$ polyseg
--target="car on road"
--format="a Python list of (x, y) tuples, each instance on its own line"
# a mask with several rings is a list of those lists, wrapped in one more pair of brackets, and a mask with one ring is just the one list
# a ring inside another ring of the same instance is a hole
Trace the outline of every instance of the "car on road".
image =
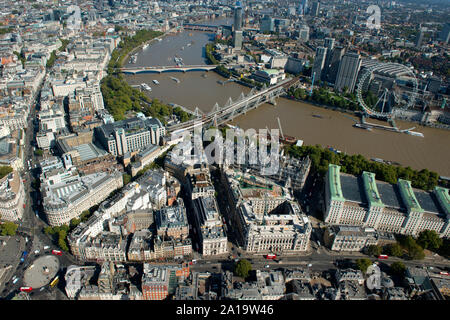
[(312, 264), (311, 263), (306, 266), (311, 267), (312, 267)]
[(270, 265), (265, 265), (265, 268), (270, 268)]
[(20, 278), (15, 276), (15, 279), (13, 280), (13, 284), (16, 284), (19, 280)]
[(46, 250), (50, 249), (50, 246), (44, 246), (44, 250)]
[(38, 249), (34, 251), (35, 254), (39, 254), (40, 252), (40, 250)]

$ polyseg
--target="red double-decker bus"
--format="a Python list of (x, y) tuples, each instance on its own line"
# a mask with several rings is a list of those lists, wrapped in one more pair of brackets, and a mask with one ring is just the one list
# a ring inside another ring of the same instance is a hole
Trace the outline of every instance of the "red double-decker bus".
[(268, 254), (264, 257), (267, 259), (272, 260), (276, 259), (276, 255), (274, 254)]
[(52, 254), (60, 256), (62, 255), (62, 252), (59, 250), (52, 250)]
[(31, 292), (32, 291), (32, 287), (22, 287), (21, 286), (20, 291), (25, 292)]
[(380, 255), (379, 254), (378, 259), (388, 259), (388, 255)]

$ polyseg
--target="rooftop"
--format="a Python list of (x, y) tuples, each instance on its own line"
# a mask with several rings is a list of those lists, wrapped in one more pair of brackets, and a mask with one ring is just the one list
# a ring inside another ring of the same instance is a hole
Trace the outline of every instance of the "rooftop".
[(334, 200), (345, 200), (342, 192), (340, 174), (340, 166), (334, 165), (335, 164), (330, 164), (329, 166), (329, 170), (328, 175), (331, 197)]

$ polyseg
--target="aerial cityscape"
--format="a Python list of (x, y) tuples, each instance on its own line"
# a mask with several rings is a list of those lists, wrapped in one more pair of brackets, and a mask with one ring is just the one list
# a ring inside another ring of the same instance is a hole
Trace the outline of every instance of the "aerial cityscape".
[[(0, 2), (0, 300), (163, 300), (167, 301), (382, 300), (450, 300), (450, 2), (446, 0), (160, 0), (21, 0)], [(238, 309), (237, 314), (272, 314), (273, 310), (262, 304), (252, 309)], [(196, 309), (204, 318), (221, 310)], [(176, 314), (196, 314), (182, 307)]]

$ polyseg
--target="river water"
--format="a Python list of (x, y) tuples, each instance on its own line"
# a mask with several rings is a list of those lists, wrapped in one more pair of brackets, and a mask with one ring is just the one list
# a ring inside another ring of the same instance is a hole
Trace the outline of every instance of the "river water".
[[(396, 121), (398, 128), (405, 129), (416, 127), (415, 131), (422, 132), (425, 138), (375, 129), (371, 131), (352, 127), (357, 119), (351, 115), (322, 108), (305, 103), (292, 101), (284, 98), (278, 98), (276, 106), (265, 104), (235, 119), (233, 123), (245, 129), (249, 128), (262, 129), (267, 126), (269, 129), (278, 128), (279, 117), (283, 133), (303, 140), (306, 145), (332, 146), (349, 154), (361, 154), (369, 158), (378, 158), (397, 162), (404, 166), (419, 170), (425, 168), (438, 172), (439, 175), (450, 176), (450, 131), (420, 126), (410, 122)], [(197, 107), (205, 113), (209, 112), (216, 102), (221, 106), (225, 105), (229, 98), (237, 99), (242, 92), (248, 93), (250, 89), (232, 82), (224, 85), (219, 83), (223, 78), (211, 70), (210, 72), (177, 72), (153, 74), (126, 75), (125, 77), (130, 84), (135, 85), (145, 82), (152, 87), (152, 91), (147, 93), (150, 97), (159, 99), (166, 103), (176, 103), (192, 110)], [(215, 36), (207, 33), (185, 31), (178, 34), (166, 37), (160, 42), (155, 42), (139, 53), (137, 63), (129, 66), (151, 66), (174, 65), (174, 55), (181, 57), (186, 65), (205, 64), (204, 45)], [(224, 20), (215, 20), (211, 24), (221, 24)], [(169, 77), (179, 78), (179, 84)], [(160, 85), (155, 85), (151, 80), (158, 80)], [(226, 20), (225, 24), (230, 24), (232, 20)], [(313, 113), (322, 117), (313, 117)], [(376, 122), (370, 118), (367, 122)]]

